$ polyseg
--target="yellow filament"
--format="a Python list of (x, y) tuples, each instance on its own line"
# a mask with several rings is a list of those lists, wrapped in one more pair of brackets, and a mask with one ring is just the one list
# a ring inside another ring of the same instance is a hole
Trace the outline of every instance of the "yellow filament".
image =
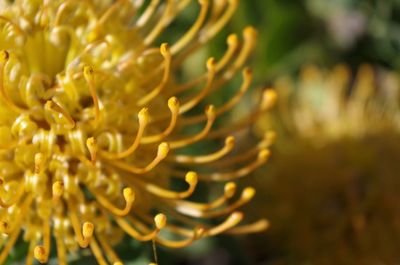
[(56, 236), (56, 242), (57, 252), (58, 264), (61, 265), (66, 265), (66, 251), (62, 236)]
[(91, 162), (94, 164), (96, 162), (98, 149), (97, 142), (94, 137), (87, 138), (86, 145), (89, 151), (91, 158)]
[(135, 174), (143, 174), (148, 172), (154, 168), (156, 166), (163, 160), (164, 160), (168, 153), (170, 149), (170, 148), (168, 144), (169, 143), (163, 142), (158, 147), (157, 155), (156, 156), (148, 165), (143, 168), (141, 168), (137, 167), (125, 162), (116, 160), (110, 160), (109, 163), (114, 166), (116, 167), (132, 173)]
[(11, 110), (17, 113), (21, 113), (23, 110), (14, 103), (11, 99), (5, 87), (4, 75), (5, 73), (5, 66), (7, 62), (9, 59), (9, 54), (7, 51), (3, 50), (1, 51), (0, 52), (0, 94), (3, 101), (10, 109)]
[(196, 142), (204, 138), (209, 132), (215, 120), (215, 109), (213, 105), (211, 105), (207, 107), (205, 112), (207, 117), (207, 122), (205, 126), (202, 131), (197, 134), (190, 137), (179, 140), (171, 141), (170, 144), (170, 148), (173, 149), (181, 148)]
[(75, 207), (73, 207), (71, 201), (69, 204), (69, 208), (71, 209), (69, 212), (71, 223), (76, 236), (77, 241), (80, 246), (80, 247), (85, 248), (88, 246), (92, 238), (93, 231), (94, 227), (92, 223), (88, 222), (85, 222), (82, 227), (82, 232), (81, 229), (80, 222), (77, 216), (75, 211)]
[[(232, 58), (235, 53), (235, 52), (238, 47), (239, 42), (236, 34), (231, 34), (227, 39), (228, 48), (221, 59), (218, 62), (216, 66), (216, 73), (219, 73), (228, 63)], [(204, 74), (199, 77), (186, 83), (179, 86), (172, 91), (173, 94), (178, 94), (182, 92), (187, 90), (192, 87), (199, 84), (202, 81), (207, 78), (207, 74)], [(180, 65), (180, 62), (178, 60), (174, 60), (173, 66)]]
[(247, 165), (233, 172), (220, 173), (200, 174), (201, 178), (205, 180), (220, 181), (227, 181), (240, 178), (245, 176), (246, 175), (247, 175), (262, 165), (266, 162), (270, 155), (270, 151), (267, 149), (263, 149), (259, 151), (259, 152), (256, 160), (251, 162)]
[(169, 125), (164, 131), (160, 133), (155, 135), (147, 136), (143, 137), (140, 142), (143, 144), (148, 144), (158, 142), (165, 138), (167, 136), (172, 132), (176, 125), (179, 114), (179, 102), (177, 98), (173, 97), (168, 100), (168, 106), (170, 110), (171, 114), (171, 119)]
[(123, 191), (123, 196), (125, 201), (125, 205), (124, 209), (120, 209), (118, 208), (114, 205), (106, 198), (99, 193), (101, 192), (97, 192), (95, 188), (94, 189), (90, 189), (93, 194), (95, 195), (98, 202), (111, 213), (114, 215), (123, 217), (127, 215), (130, 211), (132, 207), (135, 197), (135, 196), (131, 188), (125, 188)]
[(157, 242), (161, 245), (171, 248), (182, 248), (191, 245), (194, 241), (198, 239), (203, 235), (204, 231), (204, 229), (200, 227), (196, 227), (192, 233), (191, 237), (188, 238), (180, 241), (172, 241), (158, 237), (156, 238), (156, 242)]
[(218, 161), (214, 163), (215, 166), (222, 167), (227, 167), (249, 159), (253, 156), (257, 154), (260, 150), (269, 148), (274, 142), (276, 138), (276, 133), (272, 131), (268, 131), (264, 136), (263, 140), (258, 143), (258, 144), (247, 151), (243, 152), (240, 154), (236, 156), (230, 157), (227, 159), (223, 161)]
[(160, 187), (153, 184), (149, 183), (144, 184), (144, 188), (149, 192), (159, 197), (167, 199), (183, 199), (189, 197), (194, 191), (198, 182), (198, 177), (196, 173), (194, 172), (188, 172), (185, 177), (185, 181), (189, 186), (187, 190), (182, 192), (176, 192), (168, 190), (166, 190)]
[(186, 215), (193, 216), (191, 217), (206, 218), (211, 218), (220, 216), (228, 214), (232, 212), (247, 203), (253, 198), (255, 193), (255, 189), (251, 187), (247, 187), (249, 188), (244, 189), (240, 198), (232, 204), (222, 209), (214, 211), (197, 211), (193, 208), (185, 208), (180, 205), (177, 206), (177, 210)]
[(153, 99), (157, 96), (159, 95), (166, 85), (169, 79), (170, 74), (171, 62), (171, 54), (167, 43), (163, 43), (160, 48), (160, 52), (162, 55), (164, 59), (164, 73), (161, 81), (160, 84), (149, 93), (138, 101), (137, 105), (139, 106), (143, 106), (147, 104)]
[(208, 78), (205, 86), (201, 91), (201, 92), (187, 102), (182, 104), (181, 109), (180, 107), (179, 113), (182, 114), (193, 108), (195, 106), (207, 95), (211, 88), (213, 83), (216, 72), (216, 62), (214, 58), (209, 58), (207, 61)]
[(144, 40), (144, 45), (149, 45), (155, 41), (155, 40), (162, 31), (166, 26), (173, 9), (174, 4), (174, 0), (167, 0), (163, 1), (166, 2), (166, 6), (163, 13), (152, 30), (146, 37)]
[(143, 13), (139, 19), (137, 20), (136, 25), (138, 27), (143, 27), (149, 21), (151, 17), (154, 13), (159, 3), (159, 0), (152, 0)]
[(198, 32), (202, 26), (207, 16), (208, 9), (209, 5), (209, 0), (199, 0), (200, 6), (201, 4), (201, 9), (197, 19), (192, 26), (185, 34), (185, 35), (178, 40), (171, 48), (171, 52), (172, 54), (176, 54), (186, 46), (193, 39)]
[(115, 252), (111, 246), (108, 242), (108, 240), (101, 235), (99, 235), (97, 236), (101, 246), (105, 253), (108, 259), (113, 265), (120, 264), (122, 265), (122, 263), (120, 259)]
[(36, 239), (31, 239), (29, 245), (28, 254), (27, 252), (26, 260), (25, 264), (28, 265), (32, 265), (34, 261), (34, 250), (36, 246)]
[(254, 223), (248, 225), (238, 226), (231, 229), (225, 233), (237, 235), (238, 234), (243, 234), (256, 233), (261, 232), (267, 229), (270, 225), (269, 221), (265, 219), (262, 219)]
[(65, 117), (65, 118), (70, 125), (69, 129), (73, 129), (75, 126), (75, 122), (74, 120), (69, 114), (66, 110), (59, 105), (53, 101), (49, 100), (50, 101), (47, 101), (45, 105), (45, 109), (53, 111), (60, 114)]
[(209, 163), (217, 160), (221, 158), (227, 154), (233, 149), (235, 140), (234, 137), (230, 136), (225, 139), (225, 143), (223, 147), (219, 150), (211, 154), (200, 156), (177, 155), (173, 156), (169, 156), (168, 159), (169, 160), (184, 164), (200, 164)]
[(95, 238), (91, 238), (93, 239), (90, 242), (90, 247), (99, 265), (107, 265), (107, 263), (98, 244), (96, 239)]
[(95, 109), (95, 121), (98, 122), (100, 118), (100, 113), (99, 100), (97, 94), (95, 85), (94, 80), (94, 72), (93, 68), (89, 66), (85, 66), (83, 72), (83, 74), (88, 85), (89, 89), (89, 91), (91, 95)]
[(36, 246), (34, 250), (34, 257), (41, 263), (47, 263), (49, 257), (50, 251), (50, 222), (48, 218), (46, 218), (43, 223), (43, 233), (42, 238), (43, 236), (43, 241), (44, 245), (42, 246)]
[[(8, 201), (7, 202), (2, 198), (0, 198), (0, 207), (4, 208), (8, 208), (18, 203), (22, 197), (24, 193), (24, 186), (22, 185), (20, 185), (17, 190), (16, 194)], [(0, 185), (2, 185), (4, 181), (3, 179), (0, 179), (1, 184)], [(2, 186), (1, 189), (4, 189)]]
[(139, 241), (150, 241), (154, 239), (157, 235), (159, 233), (159, 229), (157, 228), (147, 234), (143, 235), (141, 234), (124, 219), (122, 218), (116, 218), (115, 220), (120, 227), (128, 234), (132, 237)]
[(243, 218), (243, 214), (240, 212), (233, 212), (224, 222), (219, 225), (214, 227), (210, 229), (208, 229), (204, 232), (204, 236), (214, 236), (218, 234), (220, 234), (230, 229), (238, 224)]
[(138, 114), (139, 126), (135, 139), (130, 147), (126, 150), (122, 152), (118, 153), (112, 153), (101, 150), (100, 149), (100, 154), (106, 158), (109, 159), (121, 159), (129, 156), (134, 153), (139, 146), (140, 142), (142, 141), (142, 137), (144, 133), (146, 127), (148, 123), (149, 117), (147, 108), (144, 108), (140, 110)]
[[(250, 86), (252, 81), (252, 72), (249, 68), (245, 68), (242, 73), (243, 77), (243, 81), (240, 88), (236, 94), (228, 101), (223, 105), (217, 108), (216, 109), (216, 115), (219, 116), (233, 108), (242, 98)], [(203, 115), (196, 115), (198, 116), (194, 116), (187, 118), (185, 118), (181, 119), (180, 124), (184, 125), (196, 123), (200, 122), (206, 119), (207, 118)]]

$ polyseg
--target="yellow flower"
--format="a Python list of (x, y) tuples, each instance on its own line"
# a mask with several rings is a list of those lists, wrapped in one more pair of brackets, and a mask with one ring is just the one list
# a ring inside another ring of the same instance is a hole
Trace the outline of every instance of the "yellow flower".
[[(220, 60), (211, 58), (206, 61), (206, 73), (183, 83), (178, 74), (187, 58), (214, 37), (228, 23), (238, 4), (238, 0), (199, 0), (199, 14), (192, 26), (174, 42), (155, 47), (154, 43), (175, 18), (191, 2), (187, 0), (152, 1), (146, 6), (143, 1), (105, 0), (18, 0), (8, 4), (3, 0), (0, 12), (0, 161), (1, 168), (0, 205), (0, 224), (2, 249), (0, 263), (4, 262), (20, 234), (30, 245), (25, 263), (32, 264), (34, 257), (42, 263), (48, 262), (52, 236), (55, 240), (59, 264), (66, 264), (68, 254), (89, 246), (99, 264), (122, 264), (112, 247), (125, 233), (140, 241), (152, 241), (156, 244), (173, 248), (184, 247), (196, 240), (226, 232), (231, 234), (253, 232), (264, 230), (268, 223), (264, 219), (252, 224), (237, 226), (244, 216), (236, 210), (251, 199), (256, 191), (249, 186), (237, 197), (235, 180), (246, 175), (266, 162), (269, 152), (265, 145), (254, 146), (245, 155), (237, 154), (229, 155), (234, 148), (234, 138), (231, 134), (252, 124), (257, 117), (271, 107), (275, 99), (274, 91), (265, 91), (257, 109), (236, 124), (213, 126), (217, 118), (232, 109), (250, 86), (252, 73), (244, 64), (255, 44), (256, 32), (251, 26), (243, 30), (243, 44), (235, 34), (227, 38), (228, 48)], [(207, 105), (203, 114), (197, 111), (209, 95), (220, 89), (243, 68), (243, 83), (235, 95), (220, 106)], [(226, 183), (221, 196), (205, 203), (189, 200), (199, 181)], [(170, 190), (180, 182), (186, 183), (187, 188), (182, 191)], [(219, 225), (211, 226), (207, 221), (211, 217), (221, 221)], [(210, 144), (215, 151), (207, 155), (206, 144)]]
[(258, 183), (257, 188), (261, 195), (250, 210), (254, 209), (253, 213), (267, 213), (272, 224), (268, 240), (262, 238), (261, 244), (265, 247), (265, 241), (270, 241), (263, 255), (268, 256), (278, 252), (283, 263), (344, 264), (395, 263), (398, 258), (400, 213), (397, 206), (400, 197), (397, 188), (399, 184), (400, 124), (399, 94), (400, 90), (400, 80), (397, 74), (366, 65), (361, 66), (354, 76), (346, 66), (339, 65), (330, 70), (309, 66), (304, 67), (297, 77), (282, 77), (274, 83), (279, 95), (275, 113), (262, 120), (259, 126), (264, 129), (268, 128), (268, 122), (273, 121), (279, 136), (276, 142), (277, 149), (267, 171), (263, 173), (263, 181)]

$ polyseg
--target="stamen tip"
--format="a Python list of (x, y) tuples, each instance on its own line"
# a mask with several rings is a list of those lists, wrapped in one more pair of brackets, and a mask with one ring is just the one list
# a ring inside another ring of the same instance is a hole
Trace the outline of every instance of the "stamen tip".
[(47, 259), (47, 254), (45, 248), (42, 246), (36, 246), (34, 250), (34, 255), (35, 259), (37, 259), (41, 264), (46, 263)]
[(127, 202), (132, 203), (135, 199), (135, 195), (132, 189), (128, 187), (126, 188), (124, 188), (123, 193), (124, 198), (126, 201)]
[(168, 154), (170, 149), (169, 144), (166, 142), (162, 142), (158, 147), (158, 149), (157, 156), (161, 158), (165, 158)]
[(8, 61), (9, 57), (9, 53), (5, 50), (1, 50), (0, 53), (0, 62), (3, 63)]
[(247, 187), (247, 188), (243, 190), (242, 195), (242, 199), (247, 201), (252, 199), (254, 196), (256, 192), (256, 190), (252, 187)]
[(196, 172), (191, 171), (187, 173), (185, 177), (185, 181), (190, 185), (192, 186), (197, 184), (198, 180), (198, 176)]
[(239, 40), (238, 41), (238, 36), (235, 34), (230, 34), (227, 39), (227, 44), (230, 46), (234, 46), (238, 44)]
[(224, 191), (225, 197), (229, 198), (233, 197), (234, 193), (235, 194), (237, 186), (236, 185), (234, 182), (229, 182), (225, 184)]
[(82, 233), (84, 237), (85, 238), (87, 239), (92, 237), (94, 229), (94, 225), (90, 222), (85, 222), (83, 225)]
[(235, 138), (232, 136), (228, 136), (225, 140), (225, 145), (229, 146), (233, 146), (235, 143)]
[(94, 71), (92, 67), (90, 66), (84, 66), (83, 71), (84, 77), (87, 79), (93, 78)]
[(270, 157), (271, 153), (268, 149), (264, 149), (260, 150), (260, 151), (258, 155), (258, 159), (264, 161), (268, 159)]
[(149, 119), (148, 108), (143, 108), (139, 111), (138, 116), (139, 121), (141, 124), (146, 123), (147, 123)]
[(178, 109), (180, 104), (178, 99), (176, 97), (172, 97), (168, 99), (168, 106), (170, 110), (174, 110)]
[(157, 214), (154, 219), (156, 228), (160, 230), (161, 229), (165, 227), (167, 222), (167, 217), (163, 214)]

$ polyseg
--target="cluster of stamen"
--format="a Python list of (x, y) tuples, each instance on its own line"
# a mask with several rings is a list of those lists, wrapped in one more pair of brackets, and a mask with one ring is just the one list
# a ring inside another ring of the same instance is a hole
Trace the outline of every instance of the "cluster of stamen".
[[(245, 176), (265, 163), (270, 155), (269, 148), (275, 137), (274, 133), (268, 132), (263, 140), (249, 150), (234, 154), (236, 140), (231, 134), (249, 127), (261, 115), (273, 106), (276, 96), (273, 90), (265, 90), (257, 107), (237, 123), (217, 128), (214, 121), (234, 107), (248, 90), (252, 80), (252, 71), (244, 65), (255, 44), (256, 32), (251, 26), (244, 29), (242, 45), (237, 35), (230, 35), (227, 40), (228, 50), (219, 60), (212, 58), (207, 60), (205, 73), (185, 83), (177, 83), (174, 74), (188, 57), (214, 37), (228, 22), (238, 5), (237, 0), (210, 1), (201, 0), (198, 18), (187, 32), (173, 44), (164, 43), (157, 49), (153, 44), (176, 16), (191, 3), (186, 0), (151, 1), (146, 7), (142, 0), (130, 1), (59, 1), (19, 0), (0, 11), (1, 42), (0, 63), (0, 138), (0, 163), (2, 167), (0, 189), (0, 225), (3, 247), (0, 257), (0, 263), (4, 262), (22, 230), (29, 247), (25, 263), (33, 265), (33, 257), (43, 264), (48, 261), (53, 239), (57, 248), (58, 264), (66, 264), (70, 253), (76, 252), (79, 248), (90, 248), (99, 264), (123, 264), (111, 246), (121, 241), (123, 232), (140, 241), (148, 241), (171, 248), (185, 247), (199, 239), (223, 233), (237, 234), (255, 232), (265, 229), (269, 223), (265, 220), (238, 227), (244, 215), (237, 210), (252, 199), (256, 189), (247, 187), (237, 196), (235, 180)], [(237, 92), (221, 106), (207, 105), (203, 113), (193, 114), (210, 94), (220, 89), (242, 69), (243, 82)], [(199, 181), (225, 182), (223, 195), (203, 204), (189, 200), (195, 191)], [(217, 143), (220, 148), (208, 154), (188, 152), (192, 146), (199, 143)], [(177, 191), (170, 188), (182, 178), (187, 187), (184, 191)], [(211, 218), (221, 220), (219, 225), (212, 226), (203, 220)]]

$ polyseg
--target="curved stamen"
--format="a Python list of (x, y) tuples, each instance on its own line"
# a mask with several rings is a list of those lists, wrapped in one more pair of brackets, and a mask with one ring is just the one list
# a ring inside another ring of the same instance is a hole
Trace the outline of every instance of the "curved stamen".
[(72, 227), (75, 233), (77, 241), (80, 247), (85, 248), (88, 246), (92, 238), (94, 228), (93, 224), (89, 222), (85, 222), (82, 227), (82, 231), (81, 228), (80, 222), (76, 213), (75, 207), (72, 206), (72, 202), (69, 202), (69, 208), (71, 209), (69, 212), (70, 219), (71, 221)]
[(172, 132), (176, 125), (177, 120), (179, 115), (179, 111), (180, 105), (178, 99), (175, 97), (173, 97), (168, 100), (168, 107), (171, 113), (171, 119), (168, 127), (162, 132), (158, 134), (150, 136), (146, 136), (142, 138), (140, 142), (143, 144), (148, 144), (158, 142), (165, 138), (166, 137)]
[[(22, 197), (24, 193), (24, 186), (22, 185), (20, 185), (17, 190), (17, 191), (14, 196), (11, 197), (9, 201), (4, 201), (4, 199), (2, 198), (0, 198), (0, 207), (4, 208), (8, 208), (18, 203)], [(0, 179), (0, 184), (1, 192), (6, 192), (4, 189), (3, 185), (4, 181), (1, 177)]]
[(235, 227), (231, 229), (226, 232), (227, 234), (231, 234), (238, 235), (243, 234), (256, 233), (261, 232), (267, 229), (270, 225), (269, 221), (265, 219), (262, 219), (254, 223), (247, 225), (246, 225)]
[(135, 139), (130, 147), (126, 150), (122, 152), (118, 153), (113, 153), (102, 150), (100, 150), (100, 155), (108, 159), (121, 159), (129, 156), (134, 153), (139, 146), (140, 143), (143, 139), (143, 135), (149, 119), (148, 108), (144, 108), (139, 111), (138, 115), (139, 125), (137, 133)]
[(201, 212), (212, 210), (222, 206), (225, 203), (236, 194), (236, 184), (233, 182), (229, 182), (225, 184), (224, 190), (224, 194), (213, 201), (207, 203), (203, 203), (187, 201), (182, 200), (178, 201), (176, 201), (173, 203), (178, 211), (180, 210), (178, 209), (186, 209), (183, 211), (192, 212), (192, 208), (194, 212), (202, 211)]
[(123, 170), (130, 172), (134, 174), (143, 174), (150, 171), (167, 156), (170, 149), (168, 143), (164, 142), (158, 146), (158, 149), (157, 154), (153, 161), (150, 162), (147, 166), (143, 168), (139, 168), (125, 162), (116, 160), (110, 160), (109, 163), (114, 166)]
[(57, 259), (59, 265), (67, 265), (66, 258), (66, 250), (64, 242), (64, 238), (61, 236), (57, 236), (56, 234), (55, 239), (56, 239), (57, 257), (58, 261)]
[(199, 0), (199, 4), (201, 5), (201, 9), (197, 19), (193, 24), (191, 28), (171, 47), (171, 52), (172, 54), (176, 54), (191, 42), (192, 40), (196, 35), (202, 26), (207, 16), (209, 5), (209, 0)]
[(161, 0), (152, 0), (148, 5), (142, 14), (135, 23), (138, 28), (142, 27), (146, 24), (147, 24), (150, 19), (154, 13), (160, 1)]
[[(243, 80), (240, 88), (236, 94), (228, 101), (223, 105), (217, 108), (216, 109), (216, 115), (219, 116), (233, 108), (242, 98), (250, 86), (252, 81), (252, 72), (250, 68), (245, 68), (243, 71), (242, 76), (243, 74)], [(199, 115), (190, 117), (186, 118), (182, 118), (180, 121), (180, 124), (184, 125), (197, 123), (202, 121), (206, 119), (207, 118), (203, 115)]]
[(179, 140), (171, 141), (170, 144), (170, 148), (173, 149), (181, 148), (196, 142), (204, 138), (209, 132), (214, 122), (216, 117), (215, 114), (215, 109), (213, 105), (209, 105), (206, 109), (205, 113), (206, 113), (207, 118), (207, 122), (205, 126), (202, 131), (195, 135)]
[(91, 163), (94, 165), (96, 163), (98, 148), (96, 139), (93, 137), (87, 138), (86, 145), (89, 151), (91, 158)]
[(173, 156), (169, 156), (167, 159), (171, 161), (173, 161), (184, 164), (203, 164), (212, 162), (217, 160), (221, 158), (230, 152), (231, 152), (234, 146), (235, 139), (231, 136), (229, 136), (225, 139), (225, 143), (223, 147), (217, 151), (211, 154), (200, 156), (177, 155)]
[(231, 172), (222, 173), (200, 174), (201, 179), (207, 180), (218, 181), (229, 181), (235, 179), (237, 179), (243, 177), (247, 175), (256, 169), (261, 166), (267, 161), (270, 156), (270, 151), (267, 149), (263, 149), (259, 151), (259, 152), (256, 160), (241, 168), (235, 171)]
[(43, 229), (42, 236), (44, 245), (42, 246), (36, 246), (34, 250), (34, 256), (41, 264), (47, 263), (49, 257), (50, 251), (50, 223), (49, 218), (46, 218), (43, 223)]
[(238, 224), (243, 218), (243, 213), (239, 212), (233, 212), (224, 222), (219, 225), (206, 230), (205, 229), (204, 235), (205, 237), (209, 237), (214, 236), (218, 234), (220, 234), (232, 228)]
[(182, 192), (176, 192), (164, 189), (156, 185), (149, 183), (147, 183), (143, 184), (145, 189), (149, 192), (155, 195), (164, 199), (183, 199), (189, 197), (194, 191), (197, 185), (198, 181), (198, 177), (196, 173), (194, 172), (188, 172), (185, 177), (185, 182), (189, 185), (188, 189)]
[(177, 211), (181, 212), (181, 213), (192, 217), (199, 218), (212, 218), (228, 214), (232, 212), (247, 203), (254, 197), (255, 193), (255, 189), (251, 187), (246, 187), (248, 188), (244, 189), (239, 199), (227, 207), (224, 208), (220, 210), (212, 211), (199, 211), (193, 208), (185, 208), (181, 206), (177, 206)]
[(89, 89), (89, 91), (91, 95), (95, 109), (95, 121), (98, 122), (100, 118), (100, 112), (99, 101), (96, 90), (94, 79), (94, 72), (93, 68), (89, 66), (85, 66), (83, 72), (83, 74), (88, 85)]
[(1, 51), (0, 52), (0, 92), (1, 98), (6, 105), (13, 111), (17, 113), (19, 113), (23, 112), (23, 109), (22, 109), (15, 104), (11, 99), (5, 87), (4, 74), (5, 76), (5, 66), (8, 61), (10, 56), (8, 52), (4, 50), (3, 50)]
[(115, 220), (120, 227), (127, 233), (134, 238), (140, 241), (150, 241), (154, 239), (162, 228), (166, 225), (166, 220), (167, 222), (166, 216), (162, 214), (159, 214), (155, 216), (154, 220), (156, 228), (152, 231), (147, 234), (143, 235), (141, 234), (124, 219), (122, 218), (116, 218)]
[(167, 25), (167, 22), (172, 14), (174, 3), (176, 1), (170, 0), (166, 0), (166, 6), (163, 13), (152, 30), (146, 37), (144, 40), (144, 45), (149, 45), (155, 41), (158, 36), (163, 30)]
[(191, 237), (188, 238), (180, 241), (173, 241), (166, 239), (158, 237), (156, 238), (156, 242), (163, 246), (165, 246), (169, 248), (182, 248), (190, 245), (196, 240), (200, 238), (201, 238), (204, 233), (204, 228), (200, 227), (195, 227), (192, 233)]
[(194, 97), (185, 103), (183, 103), (179, 111), (180, 115), (188, 111), (198, 104), (203, 98), (207, 95), (211, 88), (215, 77), (216, 71), (216, 62), (214, 58), (209, 58), (207, 61), (207, 72), (208, 70), (207, 77), (208, 75), (206, 84), (199, 94), (198, 94)]
[(120, 209), (110, 202), (108, 199), (101, 195), (101, 193), (96, 191), (96, 188), (90, 190), (95, 196), (100, 205), (107, 209), (109, 212), (116, 216), (120, 216), (121, 217), (125, 216), (129, 213), (132, 208), (133, 203), (135, 199), (135, 196), (132, 189), (130, 188), (125, 188), (123, 191), (123, 196), (125, 201), (125, 205), (124, 209)]
[(164, 59), (164, 74), (160, 83), (160, 84), (149, 93), (138, 101), (137, 106), (142, 106), (147, 104), (157, 96), (159, 95), (162, 90), (163, 90), (169, 79), (170, 74), (171, 62), (171, 54), (167, 43), (163, 43), (160, 48), (160, 52)]
[(49, 111), (56, 112), (58, 117), (61, 114), (66, 120), (70, 126), (69, 125), (69, 129), (73, 129), (75, 127), (75, 123), (74, 119), (70, 116), (68, 112), (58, 104), (52, 100), (48, 100), (45, 105), (45, 110)]

